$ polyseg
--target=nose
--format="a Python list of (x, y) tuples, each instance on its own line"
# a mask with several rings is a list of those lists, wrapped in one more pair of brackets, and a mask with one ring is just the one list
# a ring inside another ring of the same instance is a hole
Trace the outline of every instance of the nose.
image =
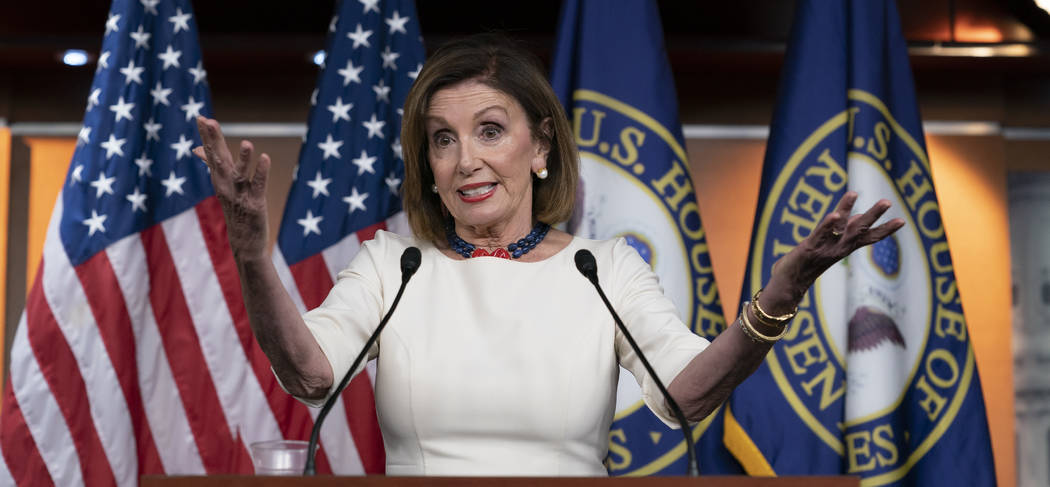
[(481, 159), (476, 149), (472, 143), (468, 142), (460, 145), (461, 150), (460, 151), (457, 167), (458, 172), (463, 175), (469, 175), (481, 168), (482, 164)]

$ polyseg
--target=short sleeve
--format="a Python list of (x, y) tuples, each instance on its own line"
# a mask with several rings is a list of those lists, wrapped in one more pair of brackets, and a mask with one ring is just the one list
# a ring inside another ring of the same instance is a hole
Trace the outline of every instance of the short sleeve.
[[(373, 240), (366, 242), (347, 267), (338, 273), (336, 282), (322, 304), (303, 315), (304, 321), (331, 365), (334, 383), (325, 398), (313, 400), (297, 397), (301, 402), (314, 407), (320, 407), (330, 395), (351, 366), (353, 361), (381, 320), (385, 307), (382, 273), (395, 242), (386, 232), (378, 232)], [(365, 363), (378, 355), (378, 341), (370, 349), (355, 374), (365, 367)]]
[[(675, 306), (662, 290), (658, 277), (648, 264), (621, 237), (612, 248), (612, 266), (609, 283), (602, 285), (613, 288), (607, 291), (613, 304), (633, 337), (665, 386), (669, 386), (678, 373), (710, 343), (706, 339), (692, 332), (683, 322)], [(668, 427), (679, 428), (679, 424), (665, 402), (663, 395), (622, 333), (617, 328), (615, 348), (620, 365), (629, 370), (639, 383), (645, 403)]]

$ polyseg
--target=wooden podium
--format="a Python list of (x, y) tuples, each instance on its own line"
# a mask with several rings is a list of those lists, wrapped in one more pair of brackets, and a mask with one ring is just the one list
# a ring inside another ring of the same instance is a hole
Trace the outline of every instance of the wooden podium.
[(148, 476), (141, 479), (142, 487), (300, 487), (356, 486), (365, 487), (451, 487), (455, 486), (478, 487), (498, 486), (503, 487), (532, 487), (536, 486), (567, 487), (788, 487), (859, 487), (860, 477), (836, 476), (783, 477), (711, 476), (702, 476), (697, 478), (679, 477), (619, 477), (605, 478), (583, 477), (508, 477), (396, 477), (374, 476), (350, 477), (340, 476), (289, 477), (237, 476)]

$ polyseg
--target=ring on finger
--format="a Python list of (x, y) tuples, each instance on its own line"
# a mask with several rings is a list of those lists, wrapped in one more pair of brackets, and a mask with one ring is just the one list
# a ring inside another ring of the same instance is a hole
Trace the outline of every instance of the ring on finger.
[(837, 238), (841, 238), (843, 234), (843, 232), (832, 229), (831, 232), (832, 235)]

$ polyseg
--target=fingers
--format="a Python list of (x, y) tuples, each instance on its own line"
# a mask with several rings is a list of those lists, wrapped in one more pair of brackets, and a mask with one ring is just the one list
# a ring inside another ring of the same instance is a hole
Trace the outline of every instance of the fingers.
[(880, 199), (863, 214), (851, 217), (847, 227), (847, 231), (853, 233), (866, 233), (874, 223), (891, 207), (891, 202), (885, 199)]
[(889, 221), (871, 229), (867, 233), (859, 243), (860, 246), (869, 245), (885, 238), (892, 234), (904, 226), (905, 222), (902, 218), (895, 218)]
[(853, 207), (858, 197), (858, 193), (851, 191), (847, 191), (840, 200), (835, 210), (832, 214), (836, 216), (835, 225), (832, 226), (832, 232), (835, 237), (839, 237), (846, 231), (846, 227)]
[(271, 166), (271, 160), (267, 153), (263, 153), (259, 157), (254, 176), (251, 181), (253, 190), (257, 195), (264, 194), (269, 171)]
[(230, 154), (220, 127), (216, 120), (198, 116), (197, 121), (198, 129), (203, 142), (203, 151), (205, 155), (204, 159), (212, 170), (221, 174), (225, 174), (232, 170), (232, 157)]
[(242, 140), (240, 146), (238, 153), (238, 162), (235, 168), (235, 173), (247, 181), (251, 181), (254, 173), (257, 162), (252, 160), (253, 147), (252, 143), (246, 140)]
[(839, 201), (835, 210), (827, 214), (813, 231), (814, 238), (819, 242), (836, 242), (840, 240), (846, 229), (850, 216), (851, 210), (857, 199), (858, 195), (855, 191), (847, 191)]

